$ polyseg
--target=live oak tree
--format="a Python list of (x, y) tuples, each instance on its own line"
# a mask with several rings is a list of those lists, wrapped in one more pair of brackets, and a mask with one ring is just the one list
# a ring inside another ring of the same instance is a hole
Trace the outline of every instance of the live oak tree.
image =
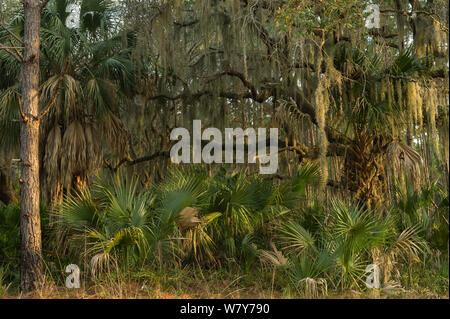
[[(390, 191), (392, 184), (409, 176), (418, 186), (421, 179), (432, 180), (437, 176), (426, 168), (436, 159), (442, 173), (442, 181), (448, 180), (448, 102), (447, 98), (448, 68), (444, 62), (448, 56), (448, 16), (443, 8), (447, 6), (444, 1), (379, 1), (380, 25), (375, 28), (366, 28), (364, 11), (369, 2), (360, 0), (342, 1), (177, 1), (165, 3), (126, 0), (124, 25), (134, 30), (138, 41), (133, 49), (136, 65), (141, 65), (135, 94), (136, 112), (124, 114), (130, 125), (133, 151), (144, 156), (119, 161), (113, 170), (123, 165), (133, 165), (167, 155), (167, 131), (176, 126), (190, 127), (193, 119), (206, 119), (215, 127), (252, 126), (278, 126), (283, 134), (279, 144), (284, 154), (279, 173), (288, 173), (291, 163), (319, 159), (328, 192), (343, 192), (369, 206), (377, 206)], [(149, 165), (150, 172), (156, 169), (157, 165)]]

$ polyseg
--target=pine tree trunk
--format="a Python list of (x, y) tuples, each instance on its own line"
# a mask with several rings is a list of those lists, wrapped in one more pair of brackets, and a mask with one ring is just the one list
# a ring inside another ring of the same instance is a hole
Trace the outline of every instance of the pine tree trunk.
[(39, 123), (38, 117), (39, 95), (39, 58), (40, 36), (40, 0), (23, 0), (24, 10), (24, 49), (23, 54), (24, 62), (22, 68), (22, 108), (27, 120), (21, 123), (20, 132), (21, 179), (21, 213), (20, 220), (21, 242), (21, 262), (20, 271), (21, 277), (20, 286), (21, 292), (28, 292), (37, 289), (43, 278), (40, 214), (39, 207), (39, 161), (38, 157)]

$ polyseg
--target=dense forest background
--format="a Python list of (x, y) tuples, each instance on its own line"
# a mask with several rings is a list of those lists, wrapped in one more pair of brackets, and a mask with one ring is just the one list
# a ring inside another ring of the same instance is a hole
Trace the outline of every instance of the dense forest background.
[[(39, 173), (44, 271), (41, 295), (65, 294), (54, 287), (64, 287), (66, 264), (78, 264), (82, 271), (84, 292), (99, 297), (133, 295), (132, 282), (149, 288), (139, 294), (156, 297), (155, 291), (204, 296), (247, 296), (316, 297), (351, 292), (357, 295), (369, 293), (364, 282), (366, 265), (377, 264), (382, 273), (378, 296), (401, 296), (410, 294), (431, 297), (448, 296), (449, 81), (448, 72), (448, 0), (396, 0), (376, 1), (354, 0), (311, 1), (219, 0), (115, 0), (50, 0), (41, 13), (39, 87), (40, 108), (43, 114), (39, 130)], [(0, 295), (17, 292), (19, 277), (19, 202), (20, 166), (19, 153), (20, 97), (22, 85), (21, 57), (24, 16), (21, 1), (0, 0), (0, 154)], [(178, 126), (192, 130), (192, 120), (200, 119), (204, 128), (279, 128), (279, 166), (276, 175), (258, 175), (258, 164), (173, 164), (170, 160), (170, 131)], [(373, 2), (380, 8), (380, 25), (367, 26), (370, 13), (365, 10)], [(67, 8), (71, 3), (81, 10), (71, 13)]]

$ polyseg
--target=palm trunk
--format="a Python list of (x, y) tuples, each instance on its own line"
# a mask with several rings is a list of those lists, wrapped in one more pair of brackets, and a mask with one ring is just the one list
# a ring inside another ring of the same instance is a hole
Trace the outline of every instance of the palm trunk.
[(39, 96), (39, 59), (40, 37), (40, 0), (23, 0), (24, 12), (24, 49), (23, 54), (24, 62), (22, 68), (22, 108), (25, 118), (20, 127), (21, 184), (21, 213), (20, 220), (21, 242), (21, 262), (20, 271), (21, 277), (20, 286), (21, 292), (28, 292), (37, 289), (43, 278), (40, 214), (39, 207), (39, 160), (38, 156), (39, 124), (38, 116)]
[(379, 176), (384, 174), (381, 164), (381, 154), (375, 151), (374, 141), (377, 135), (366, 132), (357, 131), (353, 143), (349, 148), (345, 158), (343, 182), (348, 190), (352, 191), (354, 198), (366, 207), (373, 209), (379, 205), (383, 197), (383, 183)]

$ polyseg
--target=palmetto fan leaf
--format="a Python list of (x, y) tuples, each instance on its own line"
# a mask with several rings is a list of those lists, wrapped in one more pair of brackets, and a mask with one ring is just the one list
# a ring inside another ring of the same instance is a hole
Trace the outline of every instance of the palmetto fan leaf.
[[(229, 241), (233, 238), (237, 239), (240, 236), (253, 232), (255, 227), (261, 220), (267, 212), (264, 209), (268, 202), (268, 197), (264, 197), (263, 189), (267, 189), (263, 181), (254, 177), (247, 179), (244, 174), (239, 173), (229, 176), (219, 173), (213, 180), (209, 191), (210, 195), (210, 205), (209, 210), (222, 213), (222, 216), (217, 220), (217, 224), (225, 227)], [(235, 247), (230, 243), (229, 247)]]
[(300, 195), (304, 195), (306, 190), (306, 186), (317, 185), (322, 179), (320, 166), (316, 164), (311, 162), (307, 162), (299, 167), (296, 167), (295, 172), (294, 170), (292, 181), (291, 179), (291, 184), (293, 188), (292, 191)]
[(80, 21), (82, 30), (88, 31), (92, 34), (103, 34), (112, 27), (112, 21), (114, 12), (114, 8), (113, 1), (109, 0), (81, 0)]
[(126, 180), (118, 178), (114, 183), (110, 184), (100, 180), (95, 183), (92, 192), (86, 188), (71, 196), (66, 196), (60, 208), (56, 212), (58, 223), (70, 233), (74, 233), (72, 246), (82, 245), (85, 239), (89, 246), (87, 253), (88, 257), (114, 256), (117, 261), (121, 254), (132, 253), (128, 256), (137, 259), (146, 258), (150, 251), (150, 241), (153, 237), (152, 229), (154, 221), (154, 214), (150, 208), (152, 204), (152, 198), (144, 191), (138, 192), (136, 180)]
[(106, 218), (112, 222), (108, 226), (113, 232), (124, 227), (132, 227), (145, 228), (148, 223), (151, 213), (147, 206), (152, 202), (150, 196), (145, 192), (137, 192), (137, 181), (132, 179), (127, 181), (119, 180), (111, 186), (107, 186), (97, 183), (95, 186), (95, 193), (104, 201), (102, 205), (105, 210)]
[(405, 76), (412, 75), (416, 73), (420, 75), (424, 75), (428, 70), (427, 63), (427, 58), (421, 58), (414, 56), (413, 47), (411, 46), (399, 54), (390, 66), (390, 68), (384, 71), (391, 75), (398, 76), (402, 75)]
[(176, 170), (170, 174), (165, 182), (159, 185), (158, 189), (160, 201), (160, 207), (162, 210), (164, 216), (171, 219), (176, 217), (178, 213), (180, 213), (183, 208), (188, 207), (204, 207), (207, 202), (207, 194), (208, 186), (206, 174), (195, 170), (184, 172), (180, 170)]
[(340, 285), (342, 287), (357, 287), (363, 283), (363, 277), (365, 273), (365, 268), (366, 264), (360, 254), (354, 253), (345, 258), (339, 258), (336, 260), (337, 264), (341, 271), (341, 275), (336, 284), (336, 286)]
[(95, 227), (101, 224), (103, 220), (103, 216), (99, 211), (91, 192), (87, 187), (79, 190), (74, 194), (65, 196), (64, 200), (60, 208), (54, 210), (53, 214), (55, 215), (57, 223), (62, 227), (70, 231), (83, 231), (88, 227), (89, 228)]
[[(90, 264), (94, 274), (109, 266), (110, 259), (117, 261), (124, 253), (130, 252), (135, 252), (138, 257), (145, 254), (148, 249), (147, 239), (142, 229), (137, 227), (130, 226), (130, 227), (120, 229), (120, 230), (112, 234), (99, 231), (93, 228), (87, 229), (85, 233), (81, 237), (86, 237), (89, 241), (89, 247), (86, 252), (87, 257), (92, 256)], [(125, 260), (127, 264), (131, 260)], [(128, 264), (124, 265), (128, 268)], [(128, 257), (135, 257), (133, 256), (127, 256)]]
[(342, 249), (345, 251), (358, 251), (369, 248), (368, 247), (380, 245), (385, 242), (390, 236), (390, 229), (387, 224), (383, 223), (374, 212), (361, 206), (355, 204), (348, 206), (341, 201), (334, 201), (332, 204), (332, 219), (331, 234), (343, 240), (343, 245)]
[(326, 271), (330, 268), (332, 264), (332, 259), (324, 252), (322, 252), (313, 257), (308, 257), (304, 256), (303, 258), (294, 259), (290, 262), (288, 270), (288, 275), (295, 285), (299, 285), (301, 281), (307, 278), (319, 279), (324, 276)]
[(302, 254), (304, 251), (313, 253), (317, 252), (316, 241), (312, 234), (306, 230), (299, 224), (293, 221), (290, 221), (285, 224), (281, 226), (278, 237), (283, 246), (283, 249), (298, 256)]
[(318, 185), (322, 180), (321, 167), (315, 163), (307, 162), (299, 166), (295, 167), (291, 178), (287, 183), (282, 183), (276, 187), (273, 193), (273, 201), (278, 205), (284, 206), (292, 209), (298, 207), (304, 199), (305, 197), (307, 186), (313, 187)]

